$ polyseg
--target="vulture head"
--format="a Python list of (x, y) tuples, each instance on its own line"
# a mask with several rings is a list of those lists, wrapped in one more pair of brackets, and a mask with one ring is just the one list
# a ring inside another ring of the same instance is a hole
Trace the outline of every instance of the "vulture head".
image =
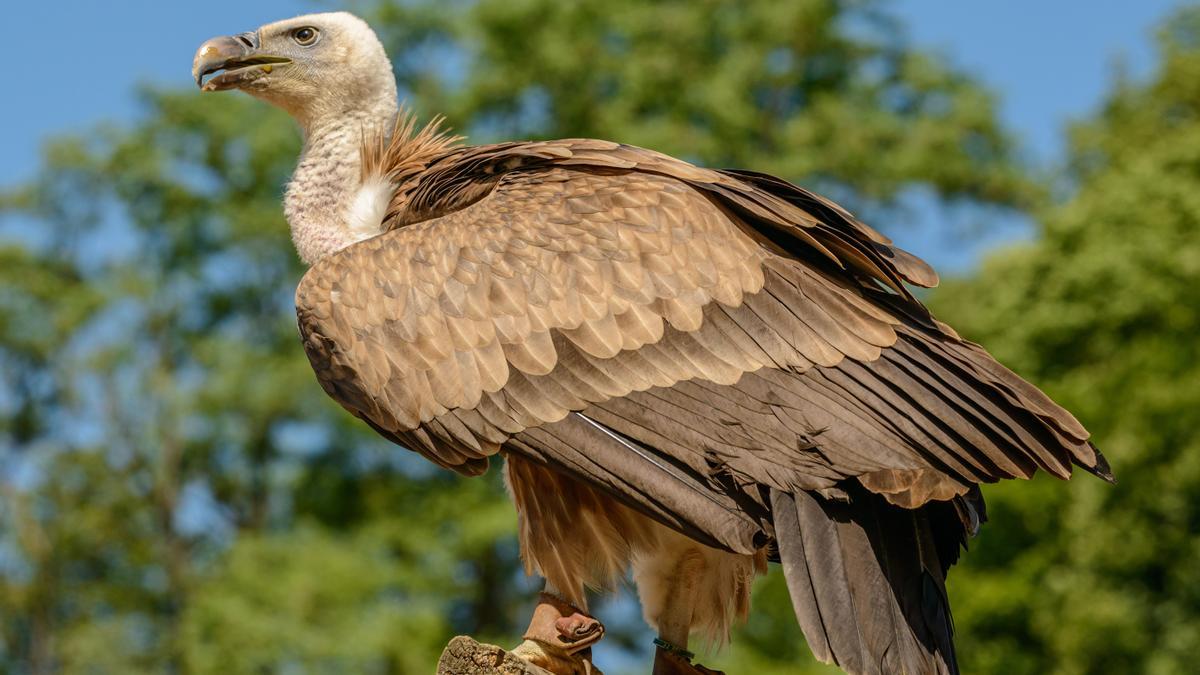
[(379, 234), (396, 186), (390, 175), (362, 171), (364, 143), (387, 137), (396, 124), (399, 110), (392, 65), (375, 33), (363, 20), (344, 11), (306, 15), (271, 23), (252, 31), (209, 39), (196, 50), (191, 73), (203, 91), (240, 90), (287, 111), (304, 130), (304, 149), (285, 196), (284, 209), (300, 258), (310, 264), (355, 242)]
[(238, 89), (283, 108), (307, 128), (314, 122), (356, 110), (370, 109), (377, 101), (394, 101), (396, 96), (395, 82), (390, 61), (376, 35), (364, 21), (346, 11), (305, 15), (265, 25), (253, 31), (210, 39), (200, 46), (193, 60), (192, 74), (203, 91)]

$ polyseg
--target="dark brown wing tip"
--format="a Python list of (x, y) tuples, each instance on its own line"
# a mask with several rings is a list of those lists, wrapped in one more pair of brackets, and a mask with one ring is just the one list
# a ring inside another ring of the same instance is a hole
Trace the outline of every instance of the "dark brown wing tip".
[(1092, 442), (1087, 443), (1095, 453), (1096, 460), (1093, 466), (1080, 465), (1087, 471), (1111, 484), (1116, 485), (1117, 481), (1107, 460), (1098, 448)]
[(890, 259), (893, 264), (904, 280), (914, 285), (925, 288), (933, 288), (938, 286), (940, 282), (939, 275), (927, 262), (915, 255), (896, 246), (887, 246), (876, 244), (876, 248), (881, 254)]

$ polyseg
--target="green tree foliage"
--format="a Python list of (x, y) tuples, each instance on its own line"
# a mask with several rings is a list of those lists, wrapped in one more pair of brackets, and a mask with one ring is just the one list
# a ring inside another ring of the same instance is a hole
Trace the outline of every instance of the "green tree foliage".
[(993, 521), (951, 581), (966, 672), (1043, 673), (1193, 673), (1200, 658), (1200, 373), (1200, 115), (1200, 9), (1181, 12), (1160, 33), (1160, 72), (1146, 84), (1120, 83), (1097, 116), (1073, 129), (1069, 173), (1075, 194), (1066, 202), (1045, 212), (1039, 240), (992, 257), (976, 277), (948, 285), (936, 295), (936, 311), (966, 335), (986, 343), (998, 357), (1045, 387), (1085, 422), (1108, 457), (1120, 482), (1115, 488), (1084, 477), (1067, 489), (1050, 479), (985, 489)]
[(1010, 145), (996, 122), (993, 97), (969, 77), (906, 45), (902, 29), (878, 1), (794, 0), (789, 2), (705, 0), (554, 2), (550, 0), (480, 0), (476, 2), (427, 2), (370, 4), (363, 13), (381, 29), (409, 98), (424, 111), (440, 113), (475, 140), (596, 136), (644, 146), (712, 166), (738, 166), (805, 180), (852, 200), (891, 198), (917, 180), (952, 198), (979, 199), (1003, 204), (1026, 203), (1034, 193), (1011, 158)]
[[(6, 245), (0, 249), (0, 638), (0, 671), (16, 673), (425, 672), (447, 638), (458, 631), (510, 643), (518, 633), (533, 588), (520, 574), (513, 536), (515, 519), (496, 476), (472, 481), (445, 475), (355, 424), (320, 393), (296, 339), (290, 304), (299, 273), (280, 210), (281, 189), (298, 152), (298, 135), (287, 118), (243, 96), (156, 91), (143, 93), (144, 113), (137, 126), (98, 129), (51, 144), (38, 178), (4, 197)], [(424, 113), (442, 112), (479, 142), (505, 137), (600, 136), (649, 146), (709, 164), (753, 167), (817, 186), (858, 208), (883, 208), (910, 186), (925, 186), (944, 200), (1009, 206), (1029, 204), (1037, 192), (1022, 180), (988, 94), (969, 78), (908, 47), (879, 2), (675, 2), (511, 0), (443, 3), (423, 0), (361, 7), (386, 38), (404, 89)], [(755, 616), (726, 660), (736, 672), (790, 672), (807, 659), (778, 576), (764, 582)], [(637, 623), (612, 620), (612, 643), (628, 643)]]

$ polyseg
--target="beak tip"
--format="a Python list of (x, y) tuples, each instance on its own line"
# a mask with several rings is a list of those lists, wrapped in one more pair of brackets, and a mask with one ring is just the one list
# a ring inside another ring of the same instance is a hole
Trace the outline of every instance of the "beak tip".
[(201, 45), (194, 56), (191, 74), (197, 85), (202, 91), (217, 91), (216, 87), (204, 82), (204, 76), (219, 69), (231, 59), (244, 55), (247, 51), (244, 44), (229, 36), (221, 36), (209, 40)]

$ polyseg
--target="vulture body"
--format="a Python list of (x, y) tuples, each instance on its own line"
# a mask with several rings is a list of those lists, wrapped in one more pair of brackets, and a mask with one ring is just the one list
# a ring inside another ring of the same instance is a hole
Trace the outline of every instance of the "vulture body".
[[(799, 623), (815, 656), (853, 673), (957, 673), (944, 576), (985, 516), (979, 483), (1030, 476), (1039, 468), (1066, 479), (1074, 465), (1111, 480), (1105, 460), (1070, 413), (932, 316), (907, 288), (935, 286), (935, 272), (830, 201), (780, 179), (754, 172), (709, 170), (648, 150), (590, 138), (469, 147), (396, 111), (394, 85), (363, 75), (358, 107), (307, 114), (260, 70), (264, 45), (311, 27), (328, 43), (369, 29), (347, 14), (321, 14), (272, 24), (239, 41), (210, 40), (197, 56), (197, 77), (224, 68), (205, 88), (240, 88), (292, 110), (306, 130), (306, 151), (288, 194), (287, 211), (300, 254), (312, 265), (295, 294), (304, 349), (325, 392), (384, 436), (445, 468), (473, 477), (502, 455), (527, 568), (546, 578), (558, 620), (590, 621), (576, 637), (557, 623), (559, 638), (543, 639), (532, 622), (526, 655), (559, 672), (570, 672), (595, 639), (583, 592), (633, 570), (648, 621), (663, 639), (655, 672), (704, 672), (687, 664), (687, 634), (700, 630), (719, 642), (749, 606), (749, 584), (769, 560), (781, 562)], [(269, 56), (298, 61), (294, 53), (274, 49)]]

